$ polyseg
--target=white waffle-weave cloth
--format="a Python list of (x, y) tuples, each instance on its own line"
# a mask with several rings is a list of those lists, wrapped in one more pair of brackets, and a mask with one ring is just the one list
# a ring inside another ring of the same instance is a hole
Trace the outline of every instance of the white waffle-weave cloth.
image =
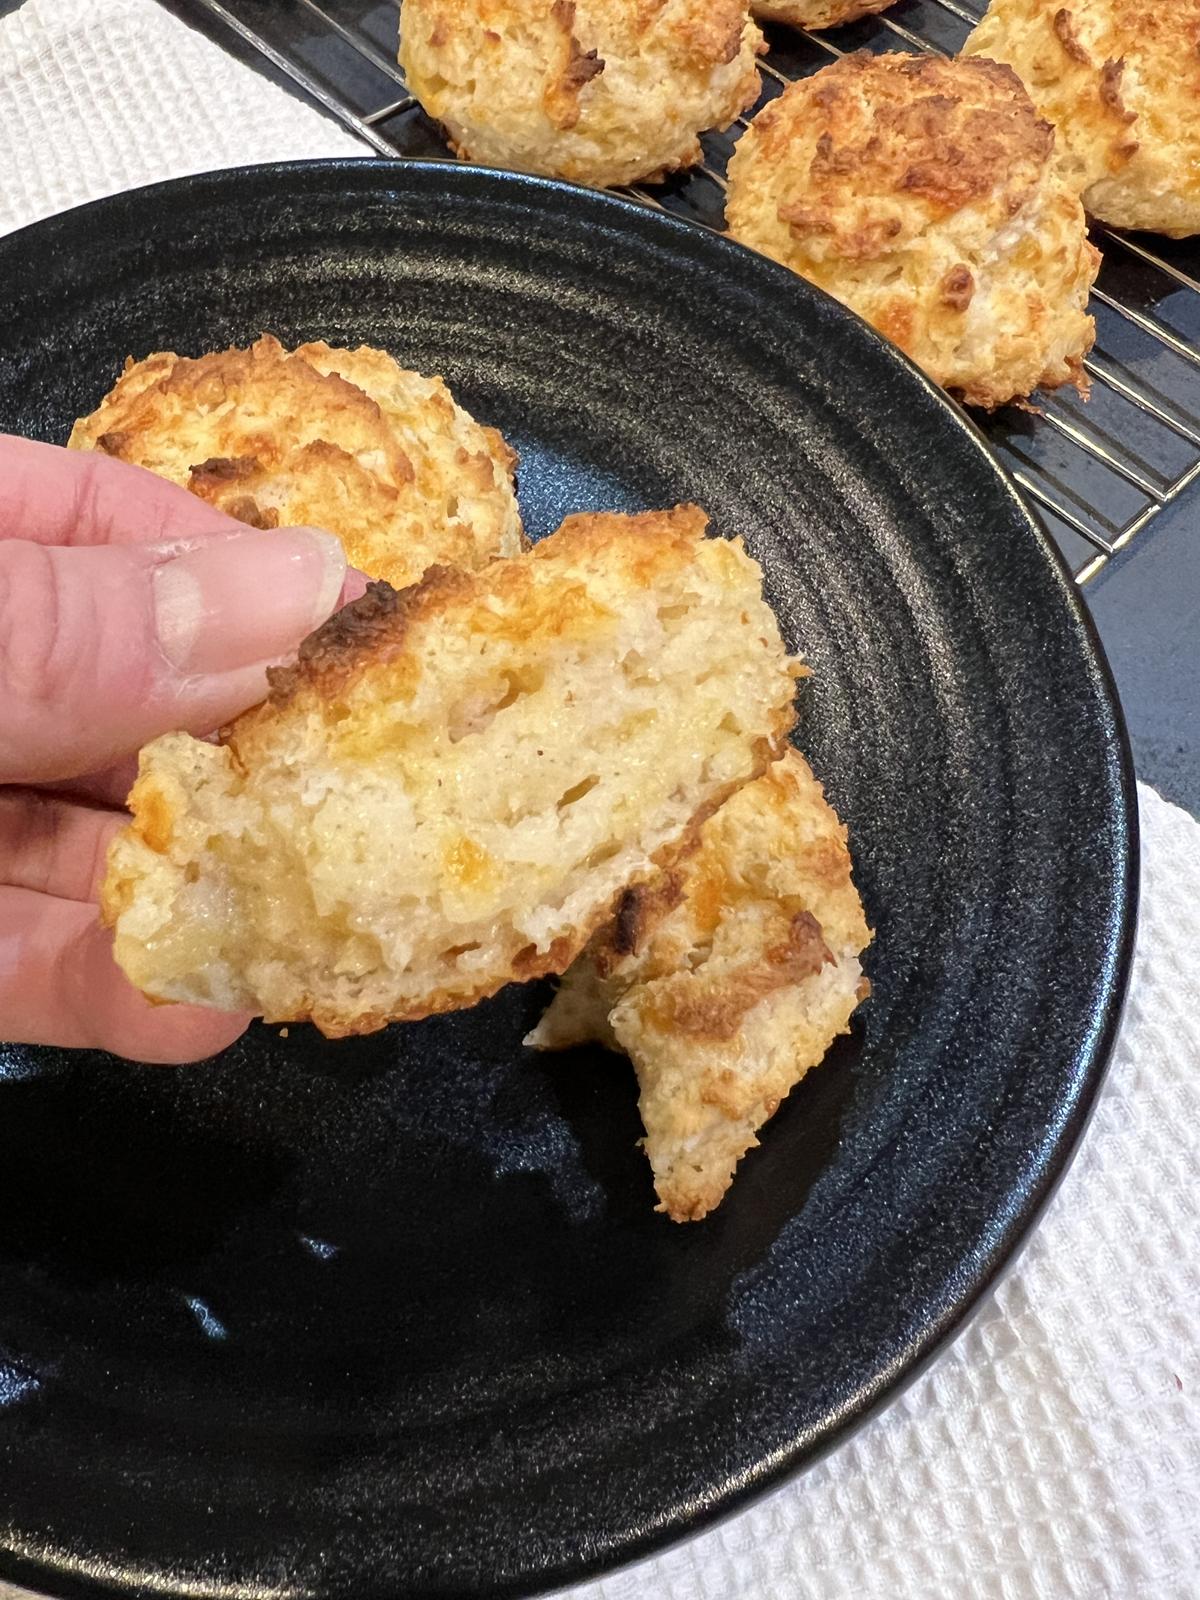
[(170, 177), (256, 162), (375, 153), (340, 125), (254, 73), (152, 0), (30, 0), (0, 19), (0, 234), (97, 197)]
[[(1200, 1586), (1200, 824), (1142, 786), (1143, 896), (1133, 986), (1117, 1053), (1082, 1151), (1017, 1265), (956, 1344), (896, 1403), (825, 1462), (732, 1520), (639, 1565), (564, 1592), (583, 1600), (1197, 1600)], [(0, 20), (0, 232), (110, 192), (189, 172), (290, 157), (364, 153), (358, 140), (236, 62), (151, 0), (28, 0)]]

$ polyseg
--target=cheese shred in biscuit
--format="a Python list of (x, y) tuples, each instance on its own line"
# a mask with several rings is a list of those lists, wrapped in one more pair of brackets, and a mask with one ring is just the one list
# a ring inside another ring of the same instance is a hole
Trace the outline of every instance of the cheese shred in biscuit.
[(738, 541), (704, 538), (704, 513), (683, 507), (639, 516), (578, 515), (528, 553), (472, 573), (436, 568), (402, 593), (379, 584), (309, 638), (295, 667), (275, 672), (269, 700), (240, 718), (215, 744), (172, 734), (144, 748), (130, 803), (134, 821), (113, 843), (102, 901), (120, 966), (151, 997), (259, 1012), (275, 1022), (310, 1018), (332, 1037), (470, 1004), (512, 981), (564, 970), (627, 887), (674, 857), (698, 823), (779, 754), (791, 724), (795, 672), (761, 592), (761, 572)]

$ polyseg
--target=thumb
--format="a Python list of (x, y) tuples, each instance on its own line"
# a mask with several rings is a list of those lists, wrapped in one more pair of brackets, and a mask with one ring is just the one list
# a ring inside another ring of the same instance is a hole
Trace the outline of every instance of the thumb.
[(252, 530), (164, 544), (63, 548), (16, 540), (0, 541), (0, 783), (62, 780), (105, 766), (163, 732), (181, 729), (204, 734), (264, 697), (266, 666), (289, 653), (335, 609), (347, 567), (342, 547), (332, 535), (313, 529), (292, 528), (264, 532)]

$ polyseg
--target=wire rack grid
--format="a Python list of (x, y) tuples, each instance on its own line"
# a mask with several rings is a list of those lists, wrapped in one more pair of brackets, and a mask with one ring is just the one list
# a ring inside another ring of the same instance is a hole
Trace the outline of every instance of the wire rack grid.
[[(1195, 246), (1095, 229), (1105, 259), (1091, 301), (1099, 336), (1085, 364), (1093, 385), (1087, 404), (1071, 390), (1040, 397), (1036, 412), (1011, 407), (979, 419), (997, 453), (1058, 545), (1079, 582), (1086, 582), (1200, 476), (1200, 259)], [(400, 0), (188, 0), (189, 7), (257, 53), (382, 154), (447, 159), (447, 148), (410, 93), (395, 58)], [(822, 34), (768, 28), (769, 51), (761, 61), (761, 101), (726, 133), (703, 136), (704, 164), (661, 185), (625, 191), (647, 205), (722, 229), (726, 162), (750, 115), (796, 79), (855, 49), (955, 53), (982, 11), (986, 0), (902, 0), (889, 12)]]

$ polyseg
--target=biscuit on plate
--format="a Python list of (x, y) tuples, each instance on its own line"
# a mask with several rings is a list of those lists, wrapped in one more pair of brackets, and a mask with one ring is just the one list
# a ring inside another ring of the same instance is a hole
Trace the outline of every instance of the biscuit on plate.
[(705, 514), (688, 506), (635, 516), (578, 514), (527, 553), (471, 573), (436, 567), (404, 592), (379, 583), (306, 640), (297, 666), (273, 672), (270, 696), (211, 743), (173, 733), (145, 747), (129, 802), (134, 820), (112, 844), (102, 902), (120, 966), (150, 997), (254, 1011), (276, 1021), (310, 1018), (333, 1037), (474, 1003), (509, 982), (564, 970), (612, 909), (617, 894), (683, 849), (689, 831), (780, 753), (793, 720), (794, 664), (761, 593), (761, 571), (738, 541), (704, 537)]
[(879, 13), (894, 4), (896, 0), (752, 0), (751, 12), (758, 21), (781, 23), (803, 29), (819, 30), (831, 28)]
[(972, 404), (992, 408), (1041, 388), (1086, 384), (1082, 362), (1094, 339), (1095, 325), (1085, 306), (1100, 258), (1088, 239), (1079, 195), (1053, 162), (1054, 135), (1010, 69), (989, 61), (858, 53), (790, 86), (756, 116), (736, 147), (728, 169), (727, 219), (731, 236), (791, 268), (835, 296), (891, 339), (934, 379)]
[(757, 97), (759, 82), (755, 59), (762, 40), (743, 0), (508, 0), (406, 0), (401, 12), (400, 61), (410, 88), (427, 113), (442, 123), (457, 154), (474, 162), (554, 176), (594, 186), (613, 186), (654, 179), (701, 160), (700, 132), (725, 127)]
[(963, 48), (966, 53), (1006, 62), (1020, 75), (1040, 112), (1056, 125), (1061, 153), (1091, 215), (1116, 227), (1149, 230), (1180, 238), (1200, 232), (1200, 0), (1161, 0), (1155, 5), (1123, 0), (994, 0)]
[(792, 748), (762, 777), (742, 789), (702, 826), (697, 849), (651, 884), (626, 891), (614, 919), (570, 968), (547, 1012), (527, 1043), (556, 1050), (594, 1039), (630, 1055), (639, 1080), (640, 1106), (660, 1209), (677, 1221), (698, 1220), (719, 1204), (744, 1153), (758, 1144), (757, 1133), (807, 1071), (819, 1062), (869, 990), (859, 959), (871, 937), (851, 872), (844, 828), (802, 756)]
[(512, 475), (517, 460), (497, 430), (479, 425), (455, 402), (443, 381), (403, 370), (387, 353), (364, 346), (350, 351), (312, 342), (290, 354), (269, 334), (247, 349), (232, 349), (189, 360), (168, 352), (129, 362), (114, 388), (92, 414), (75, 422), (69, 447), (98, 450), (166, 477), (237, 519), (260, 528), (309, 524), (338, 535), (353, 566), (402, 588), (434, 563), (474, 568), (496, 556), (517, 554), (524, 542)]

